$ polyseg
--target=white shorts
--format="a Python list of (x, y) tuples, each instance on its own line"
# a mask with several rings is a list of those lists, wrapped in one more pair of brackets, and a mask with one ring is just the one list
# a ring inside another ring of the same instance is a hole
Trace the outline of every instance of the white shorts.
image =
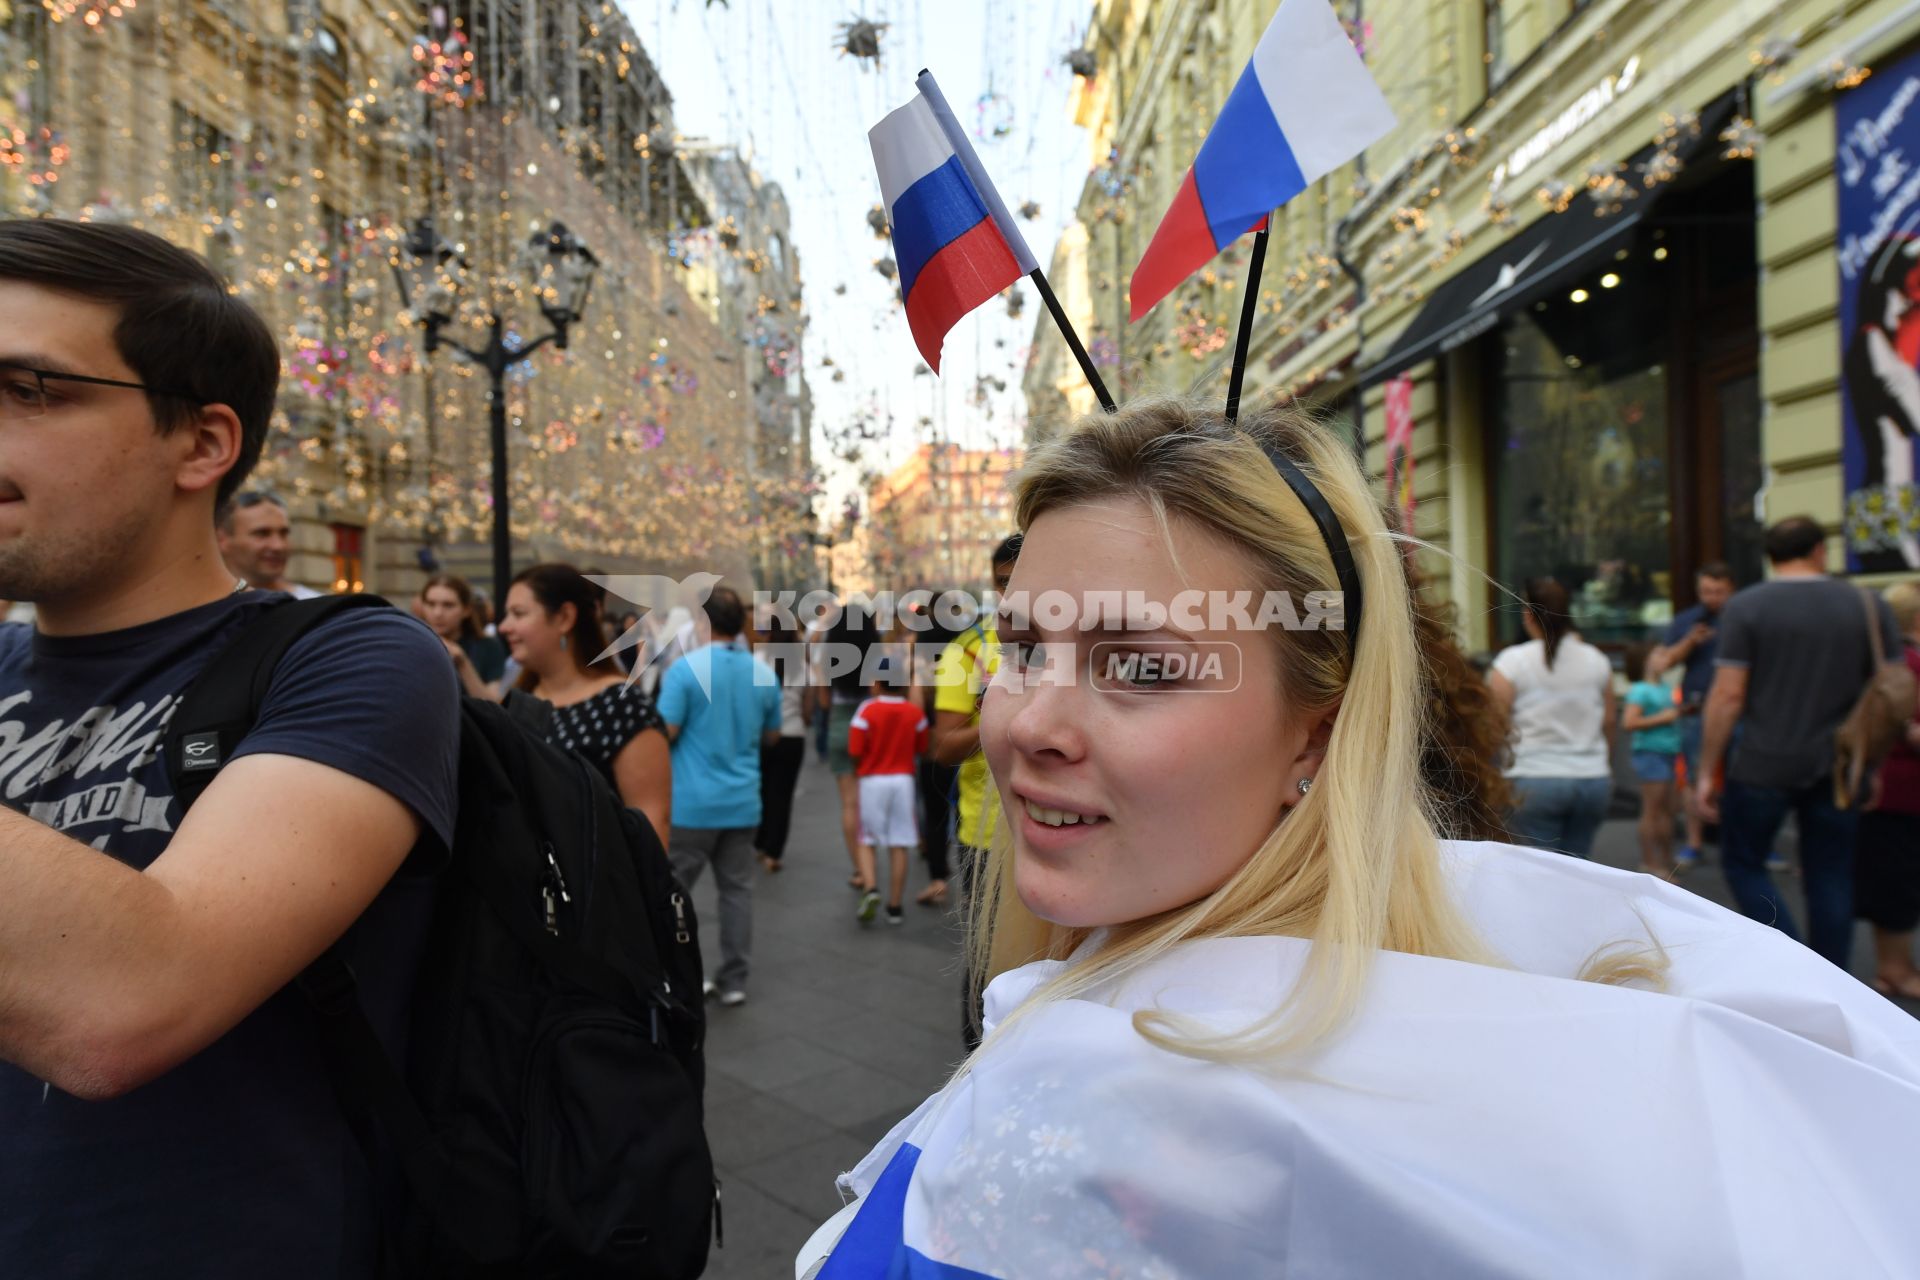
[(862, 776), (858, 780), (862, 843), (881, 848), (918, 846), (919, 841), (915, 777), (908, 774)]

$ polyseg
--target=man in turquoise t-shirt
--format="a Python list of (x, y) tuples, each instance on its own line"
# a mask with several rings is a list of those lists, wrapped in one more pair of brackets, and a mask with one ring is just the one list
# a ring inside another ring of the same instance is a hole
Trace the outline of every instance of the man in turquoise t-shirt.
[(745, 610), (737, 592), (717, 587), (704, 604), (712, 641), (670, 666), (662, 681), (656, 706), (666, 726), (671, 747), (673, 820), (667, 845), (675, 876), (690, 889), (710, 861), (719, 891), (721, 967), (708, 988), (728, 1007), (745, 1003), (751, 941), (753, 840), (761, 817), (760, 750), (779, 741), (781, 721), (779, 681), (772, 669), (735, 644), (745, 626)]

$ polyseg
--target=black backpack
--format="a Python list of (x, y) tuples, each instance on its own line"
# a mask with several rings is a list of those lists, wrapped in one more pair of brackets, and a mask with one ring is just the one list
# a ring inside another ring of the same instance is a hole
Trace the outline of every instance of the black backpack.
[[(387, 1056), (356, 994), (354, 974), (334, 948), (296, 979), (315, 1012), (335, 1089), (376, 1173), (398, 1170), (399, 1204), (382, 1207), (386, 1270), (404, 1277), (626, 1277), (671, 1280), (700, 1275), (718, 1227), (718, 1188), (702, 1123), (704, 1013), (701, 964), (692, 909), (649, 822), (625, 806), (584, 760), (548, 744), (499, 705), (466, 697), (461, 710), (458, 810), (453, 848), (437, 876), (433, 922), (413, 995), (405, 1074)], [(200, 794), (257, 719), (275, 666), (291, 644), (315, 626), (349, 609), (387, 605), (373, 596), (337, 596), (277, 605), (249, 624), (186, 692), (168, 724), (164, 758), (184, 808)]]

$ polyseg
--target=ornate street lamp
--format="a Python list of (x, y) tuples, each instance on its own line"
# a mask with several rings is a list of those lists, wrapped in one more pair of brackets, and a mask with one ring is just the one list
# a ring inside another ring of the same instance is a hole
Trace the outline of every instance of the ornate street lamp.
[(493, 510), (493, 601), (502, 609), (512, 572), (504, 379), (507, 372), (549, 342), (566, 350), (570, 326), (580, 320), (599, 260), (559, 221), (532, 235), (519, 259), (541, 311), (553, 329), (533, 341), (508, 345), (502, 317), (495, 311), (488, 315), (489, 340), (484, 348), (476, 349), (444, 336), (442, 330), (452, 321), (458, 296), (465, 282), (465, 263), (456, 250), (436, 233), (431, 218), (419, 218), (390, 261), (403, 303), (425, 332), (424, 349), (429, 355), (444, 344), (488, 372)]
[(431, 353), (439, 348), (439, 330), (451, 321), (458, 292), (463, 285), (466, 266), (453, 247), (438, 235), (431, 218), (423, 217), (417, 220), (390, 261), (403, 304), (413, 319), (425, 329), (424, 351)]

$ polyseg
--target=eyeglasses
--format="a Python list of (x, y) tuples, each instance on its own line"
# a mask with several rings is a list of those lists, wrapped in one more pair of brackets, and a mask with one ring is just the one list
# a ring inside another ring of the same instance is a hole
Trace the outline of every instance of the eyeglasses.
[(140, 390), (151, 395), (162, 395), (190, 401), (196, 404), (203, 403), (201, 398), (190, 393), (126, 381), (37, 369), (11, 364), (0, 363), (0, 420), (34, 419), (43, 416), (50, 406), (60, 403), (60, 394), (48, 390), (48, 382), (66, 382)]

